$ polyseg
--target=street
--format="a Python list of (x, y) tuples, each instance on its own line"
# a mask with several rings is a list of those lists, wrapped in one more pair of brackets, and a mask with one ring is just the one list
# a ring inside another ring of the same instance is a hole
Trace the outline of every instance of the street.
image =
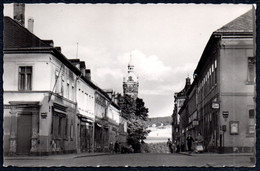
[(3, 166), (34, 167), (66, 166), (67, 167), (86, 167), (90, 166), (97, 167), (113, 166), (134, 167), (163, 166), (168, 167), (181, 166), (188, 167), (192, 166), (203, 167), (242, 167), (240, 166), (249, 167), (254, 167), (254, 163), (250, 163), (250, 154), (246, 153), (247, 154), (217, 154), (213, 153), (191, 154), (192, 155), (183, 154), (147, 153), (120, 154), (89, 154), (85, 153), (80, 155), (74, 154), (50, 156), (38, 157), (5, 157)]

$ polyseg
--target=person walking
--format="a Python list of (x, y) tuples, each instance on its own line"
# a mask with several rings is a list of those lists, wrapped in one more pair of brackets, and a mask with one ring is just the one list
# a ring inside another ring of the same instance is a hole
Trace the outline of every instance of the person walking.
[(196, 140), (195, 143), (196, 141), (195, 152), (203, 152), (204, 148), (203, 144), (204, 138), (199, 132), (197, 136), (195, 139)]
[(117, 140), (114, 145), (115, 154), (116, 153), (120, 152), (119, 151), (119, 144)]
[(167, 145), (169, 148), (170, 153), (173, 153), (172, 143), (170, 139), (171, 138), (168, 138)]
[(191, 150), (192, 144), (193, 141), (194, 143), (194, 140), (191, 136), (191, 134), (189, 134), (186, 140), (187, 140), (188, 151), (191, 153), (192, 149)]

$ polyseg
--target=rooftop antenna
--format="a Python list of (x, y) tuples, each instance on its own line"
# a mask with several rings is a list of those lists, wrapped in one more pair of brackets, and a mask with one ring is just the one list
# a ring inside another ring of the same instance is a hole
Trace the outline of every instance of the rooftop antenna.
[(132, 52), (130, 52), (130, 56), (129, 65), (133, 64), (132, 63)]
[(77, 45), (76, 56), (76, 60), (78, 57), (78, 43), (77, 41)]

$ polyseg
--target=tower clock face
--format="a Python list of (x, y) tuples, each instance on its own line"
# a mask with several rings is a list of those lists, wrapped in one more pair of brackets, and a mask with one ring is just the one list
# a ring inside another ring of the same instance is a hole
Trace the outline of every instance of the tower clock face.
[(135, 91), (134, 90), (134, 89), (133, 85), (129, 85), (128, 87), (128, 91), (131, 92)]

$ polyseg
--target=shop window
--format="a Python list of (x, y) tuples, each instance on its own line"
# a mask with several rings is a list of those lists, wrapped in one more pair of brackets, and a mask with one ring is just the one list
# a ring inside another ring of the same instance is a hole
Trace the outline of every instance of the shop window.
[(21, 90), (32, 90), (32, 66), (22, 66), (20, 67), (19, 68), (19, 72), (18, 85), (19, 83), (18, 89)]
[(255, 67), (256, 67), (255, 65), (256, 61), (255, 57), (248, 57), (248, 83), (252, 83), (251, 84), (255, 83), (256, 71)]
[(68, 118), (65, 118), (65, 137), (63, 138), (68, 138)]
[(52, 134), (54, 138), (66, 138), (67, 132), (66, 134), (67, 130), (66, 125), (67, 117), (64, 116), (56, 113), (56, 114), (53, 115), (52, 120), (52, 127), (51, 134)]

